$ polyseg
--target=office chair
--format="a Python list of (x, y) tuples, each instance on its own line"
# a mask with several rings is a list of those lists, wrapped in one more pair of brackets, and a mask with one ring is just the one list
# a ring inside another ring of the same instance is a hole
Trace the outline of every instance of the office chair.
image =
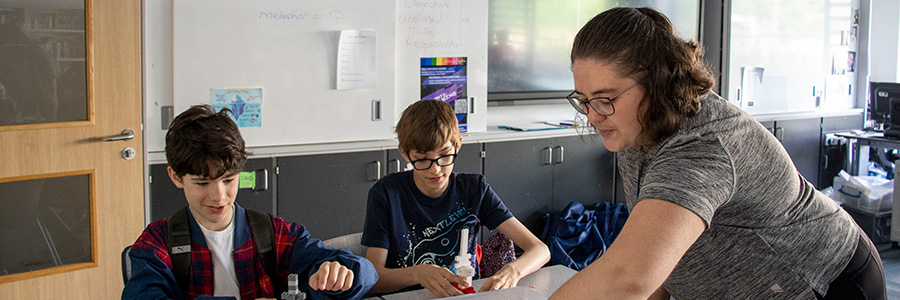
[(131, 263), (128, 257), (132, 247), (131, 244), (123, 249), (121, 256), (122, 272), (123, 278), (123, 282), (126, 284), (132, 275), (132, 268)]

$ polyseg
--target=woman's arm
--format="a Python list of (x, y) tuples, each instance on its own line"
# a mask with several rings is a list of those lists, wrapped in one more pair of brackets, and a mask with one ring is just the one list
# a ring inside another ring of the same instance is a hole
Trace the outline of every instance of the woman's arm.
[(670, 295), (663, 287), (659, 287), (649, 298), (648, 296), (648, 300), (669, 300), (671, 296)]
[(487, 279), (479, 291), (487, 291), (500, 289), (504, 288), (515, 287), (521, 278), (535, 271), (540, 268), (550, 260), (550, 253), (548, 247), (533, 234), (519, 221), (514, 216), (500, 224), (497, 228), (499, 231), (507, 236), (517, 245), (524, 250), (523, 255), (514, 261), (504, 266), (495, 274)]
[(706, 228), (706, 224), (698, 215), (676, 204), (662, 200), (648, 199), (639, 202), (632, 211), (623, 229), (607, 252), (589, 266), (574, 276), (552, 295), (550, 299), (582, 299), (595, 298), (618, 299), (646, 299), (656, 292), (684, 254)]
[(387, 293), (396, 291), (417, 284), (421, 285), (437, 297), (445, 297), (463, 295), (461, 291), (451, 285), (448, 280), (455, 282), (462, 287), (468, 286), (465, 279), (442, 267), (435, 265), (425, 264), (404, 268), (386, 268), (385, 263), (387, 256), (387, 249), (375, 247), (367, 247), (366, 258), (372, 262), (378, 274), (379, 279), (370, 291), (380, 293)]

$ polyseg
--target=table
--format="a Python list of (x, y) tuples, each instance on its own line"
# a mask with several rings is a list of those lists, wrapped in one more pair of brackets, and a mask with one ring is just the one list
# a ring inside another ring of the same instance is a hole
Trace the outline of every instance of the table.
[[(563, 265), (550, 266), (544, 267), (520, 279), (518, 283), (518, 287), (532, 287), (537, 291), (549, 297), (554, 292), (570, 278), (578, 272)], [(382, 295), (380, 299), (392, 300), (407, 300), (430, 299), (436, 298), (427, 290), (422, 289), (418, 290), (410, 291), (394, 294)], [(472, 284), (476, 291), (483, 285), (486, 279), (473, 280)], [(378, 297), (369, 299), (379, 299)]]
[[(900, 149), (900, 140), (884, 138), (883, 133), (877, 132), (852, 131), (848, 132), (836, 133), (835, 136), (846, 138), (848, 139), (847, 148), (849, 163), (850, 174), (855, 176), (860, 174), (867, 175), (868, 163), (861, 164), (861, 162), (868, 162), (868, 147), (875, 147), (885, 149)], [(895, 164), (894, 175), (895, 173), (892, 213), (893, 216), (900, 216), (900, 188), (900, 173), (898, 169), (900, 159)], [(891, 228), (896, 228), (890, 232), (890, 239), (896, 246), (896, 241), (900, 241), (900, 230), (896, 230), (900, 225), (900, 217), (892, 217), (891, 224)]]
[[(846, 144), (849, 164), (849, 174), (854, 175), (867, 175), (867, 164), (860, 164), (860, 162), (868, 162), (868, 147), (875, 147), (885, 149), (900, 149), (900, 140), (884, 138), (882, 132), (856, 131), (836, 133), (835, 136), (846, 138), (850, 141)], [(867, 151), (862, 151), (864, 149)]]

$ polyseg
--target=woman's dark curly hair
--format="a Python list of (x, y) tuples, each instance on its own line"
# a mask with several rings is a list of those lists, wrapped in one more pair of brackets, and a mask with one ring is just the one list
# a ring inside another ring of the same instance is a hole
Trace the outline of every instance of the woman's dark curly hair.
[(637, 117), (643, 129), (639, 142), (656, 143), (673, 134), (685, 119), (695, 116), (701, 108), (700, 96), (707, 94), (715, 84), (715, 79), (703, 59), (703, 51), (697, 42), (683, 40), (676, 35), (675, 28), (666, 16), (651, 8), (631, 8), (621, 7), (611, 9), (597, 15), (584, 26), (575, 37), (571, 55), (571, 62), (578, 60), (591, 60), (611, 62), (616, 67), (615, 71), (623, 76), (634, 78), (645, 90), (645, 97), (643, 101), (647, 108), (644, 114)]

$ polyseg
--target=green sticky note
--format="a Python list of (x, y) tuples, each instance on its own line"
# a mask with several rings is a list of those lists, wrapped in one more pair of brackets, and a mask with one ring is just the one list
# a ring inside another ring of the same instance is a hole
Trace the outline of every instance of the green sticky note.
[(256, 172), (254, 171), (242, 171), (239, 175), (239, 188), (246, 188), (255, 189), (256, 185)]

